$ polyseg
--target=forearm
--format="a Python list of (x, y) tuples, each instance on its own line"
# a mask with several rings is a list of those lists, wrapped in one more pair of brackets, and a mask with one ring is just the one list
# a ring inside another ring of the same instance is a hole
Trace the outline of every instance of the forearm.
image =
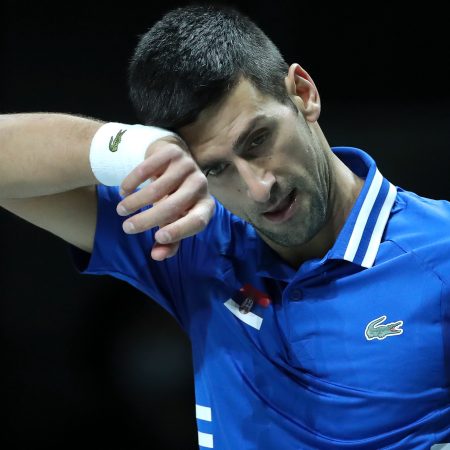
[(103, 122), (64, 114), (36, 113), (22, 114), (0, 115), (0, 198), (27, 198), (53, 194), (99, 183), (92, 172), (89, 160), (90, 144), (94, 135)]

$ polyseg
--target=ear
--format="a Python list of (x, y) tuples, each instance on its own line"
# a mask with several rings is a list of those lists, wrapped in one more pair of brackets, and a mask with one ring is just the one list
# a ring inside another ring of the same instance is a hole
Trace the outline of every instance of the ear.
[(313, 122), (317, 121), (320, 115), (321, 108), (320, 97), (317, 89), (310, 75), (299, 65), (299, 64), (295, 63), (289, 67), (288, 75), (285, 78), (286, 87), (289, 95), (294, 96), (293, 100), (308, 121)]

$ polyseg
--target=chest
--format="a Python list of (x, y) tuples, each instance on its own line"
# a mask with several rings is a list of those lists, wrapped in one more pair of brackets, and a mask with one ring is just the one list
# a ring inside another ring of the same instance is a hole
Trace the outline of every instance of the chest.
[[(402, 424), (411, 423), (437, 406), (441, 400), (436, 388), (445, 384), (440, 303), (441, 282), (434, 274), (423, 270), (410, 255), (405, 255), (401, 265), (391, 262), (368, 269), (349, 270), (342, 265), (286, 283), (254, 277), (251, 271), (229, 269), (223, 278), (223, 288), (219, 287), (214, 301), (208, 310), (207, 329), (199, 333), (198, 340), (193, 342), (194, 353), (199, 350), (196, 362), (208, 375), (210, 384), (231, 383), (241, 396), (246, 397), (249, 404), (261, 405), (279, 417), (288, 415), (302, 427), (325, 432), (337, 438), (343, 432), (335, 418), (344, 416), (353, 436), (366, 436), (379, 427), (391, 427), (394, 417), (401, 417)], [(238, 289), (247, 282), (269, 295), (271, 301), (268, 306), (246, 304)]]

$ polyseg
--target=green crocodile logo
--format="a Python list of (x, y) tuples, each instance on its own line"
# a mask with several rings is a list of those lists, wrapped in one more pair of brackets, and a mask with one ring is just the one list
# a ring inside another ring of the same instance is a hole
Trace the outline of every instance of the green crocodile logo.
[(403, 321), (399, 321), (391, 323), (382, 324), (388, 317), (384, 315), (370, 322), (367, 326), (365, 330), (365, 336), (367, 340), (377, 339), (382, 340), (389, 336), (399, 335), (403, 333), (403, 329), (399, 328), (403, 325)]
[(109, 150), (112, 152), (116, 152), (121, 141), (123, 134), (128, 130), (120, 130), (116, 135), (115, 137), (111, 136), (109, 144)]

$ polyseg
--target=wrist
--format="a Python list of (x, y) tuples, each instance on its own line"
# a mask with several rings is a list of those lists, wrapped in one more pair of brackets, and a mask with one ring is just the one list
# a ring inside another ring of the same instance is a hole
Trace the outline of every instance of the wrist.
[[(132, 125), (113, 122), (110, 122), (103, 125), (98, 129), (91, 142), (90, 151), (90, 162), (92, 170), (95, 176), (100, 183), (108, 186), (119, 186), (129, 173), (142, 162), (146, 159), (149, 146), (158, 139), (167, 138), (175, 139), (177, 135), (169, 130), (157, 127), (138, 125)], [(141, 187), (149, 183), (149, 179), (140, 186)]]

